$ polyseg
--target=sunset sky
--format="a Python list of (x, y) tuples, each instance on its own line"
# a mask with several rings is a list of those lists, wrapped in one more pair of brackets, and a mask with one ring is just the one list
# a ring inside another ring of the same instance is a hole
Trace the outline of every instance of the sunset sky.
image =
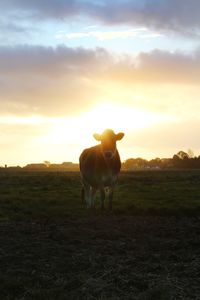
[(192, 149), (195, 155), (200, 155), (200, 139), (199, 135), (200, 123), (200, 0), (108, 0), (70, 0), (1, 0), (0, 6), (0, 165), (24, 165), (47, 160), (58, 163), (65, 161), (77, 162), (83, 148), (96, 144), (92, 135), (95, 131), (100, 133), (106, 128), (125, 132), (125, 138), (117, 144), (122, 160), (132, 157), (141, 157), (149, 159), (157, 157), (171, 157), (180, 150)]

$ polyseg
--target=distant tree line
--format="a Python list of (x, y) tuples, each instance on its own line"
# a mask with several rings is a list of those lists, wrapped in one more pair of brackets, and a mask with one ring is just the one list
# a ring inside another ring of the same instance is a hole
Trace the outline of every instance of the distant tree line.
[[(200, 169), (200, 156), (195, 157), (192, 150), (188, 150), (188, 153), (181, 150), (171, 158), (156, 158), (148, 160), (141, 158), (130, 158), (126, 160), (122, 163), (122, 170), (127, 171), (147, 169), (176, 169)], [(45, 161), (42, 163), (37, 163), (29, 164), (24, 167), (17, 166), (13, 167), (8, 167), (6, 164), (5, 167), (0, 167), (0, 169), (16, 170), (39, 171), (79, 171), (79, 163), (65, 162), (58, 164), (50, 163), (49, 161)]]
[(181, 150), (171, 158), (157, 158), (149, 160), (148, 160), (141, 158), (132, 158), (125, 160), (122, 164), (122, 169), (125, 170), (149, 169), (200, 169), (200, 156), (196, 157), (194, 155), (191, 149), (187, 151), (189, 152), (185, 152)]

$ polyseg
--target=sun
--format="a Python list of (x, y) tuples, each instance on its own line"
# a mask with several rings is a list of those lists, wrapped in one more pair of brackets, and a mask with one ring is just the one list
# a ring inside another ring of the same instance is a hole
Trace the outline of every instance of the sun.
[(163, 121), (163, 116), (147, 111), (142, 110), (129, 106), (106, 102), (106, 103), (99, 104), (93, 107), (88, 111), (82, 113), (78, 115), (75, 115), (68, 117), (57, 118), (52, 120), (51, 128), (49, 132), (45, 137), (47, 142), (54, 144), (63, 144), (67, 143), (70, 147), (76, 145), (88, 144), (92, 142), (92, 137), (94, 132), (101, 133), (108, 128), (112, 129), (116, 132), (122, 131), (126, 133), (136, 131), (140, 129), (147, 128)]
[(38, 145), (43, 149), (49, 149), (51, 154), (48, 160), (53, 161), (59, 161), (66, 157), (70, 157), (70, 160), (76, 162), (82, 150), (92, 145), (96, 145), (96, 141), (93, 137), (93, 133), (101, 133), (106, 129), (110, 128), (116, 132), (124, 132), (127, 139), (134, 135), (141, 130), (149, 131), (150, 127), (157, 126), (172, 119), (169, 116), (146, 110), (137, 108), (132, 106), (106, 102), (93, 106), (90, 110), (77, 114), (64, 117), (50, 118), (42, 121), (48, 129), (45, 134), (37, 138)]
[(85, 113), (80, 116), (80, 123), (89, 130), (93, 129), (100, 132), (107, 128), (111, 128), (116, 131), (123, 130), (125, 131), (141, 129), (152, 125), (160, 121), (161, 121), (161, 116), (155, 114), (147, 111), (137, 109), (133, 107), (110, 103), (104, 103), (99, 105), (98, 105), (93, 108), (89, 111)]

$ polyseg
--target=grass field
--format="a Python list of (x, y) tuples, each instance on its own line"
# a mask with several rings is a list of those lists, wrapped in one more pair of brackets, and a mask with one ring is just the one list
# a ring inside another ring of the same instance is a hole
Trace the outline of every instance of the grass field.
[(141, 171), (129, 173), (121, 173), (115, 194), (112, 214), (101, 214), (98, 196), (96, 213), (92, 213), (83, 208), (80, 200), (81, 188), (80, 177), (78, 173), (51, 172), (10, 172), (6, 170), (0, 172), (0, 299), (57, 299), (177, 299), (200, 299), (200, 171)]

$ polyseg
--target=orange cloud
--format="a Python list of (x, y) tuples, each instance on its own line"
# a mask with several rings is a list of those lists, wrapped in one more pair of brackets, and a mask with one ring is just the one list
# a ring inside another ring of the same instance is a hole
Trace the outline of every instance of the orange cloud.
[[(16, 114), (20, 114), (69, 115), (75, 112), (85, 110), (93, 104), (102, 100), (113, 100), (121, 98), (121, 101), (128, 101), (137, 97), (146, 98), (146, 106), (148, 101), (156, 101), (155, 96), (161, 103), (166, 99), (173, 104), (177, 95), (185, 97), (187, 93), (180, 93), (188, 87), (188, 98), (192, 93), (195, 100), (199, 91), (200, 75), (200, 51), (198, 50), (190, 55), (187, 55), (180, 52), (174, 53), (158, 50), (147, 53), (142, 53), (136, 57), (132, 57), (129, 55), (114, 55), (103, 49), (99, 48), (94, 50), (90, 50), (79, 48), (74, 49), (62, 46), (56, 48), (36, 46), (17, 46), (15, 47), (0, 47), (0, 85), (1, 93), (0, 104), (1, 114), (11, 113)], [(188, 101), (192, 102), (191, 96)]]

